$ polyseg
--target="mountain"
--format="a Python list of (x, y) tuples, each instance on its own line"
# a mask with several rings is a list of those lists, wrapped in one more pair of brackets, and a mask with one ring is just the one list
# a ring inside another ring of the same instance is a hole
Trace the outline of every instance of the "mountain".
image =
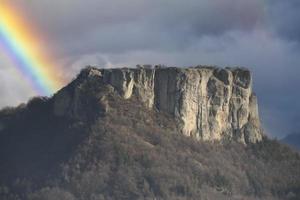
[[(172, 115), (178, 124), (179, 131), (185, 135), (208, 141), (227, 139), (233, 139), (245, 143), (254, 143), (261, 140), (262, 136), (259, 120), (256, 96), (252, 91), (252, 77), (248, 69), (234, 68), (221, 69), (210, 67), (174, 68), (157, 67), (153, 69), (149, 68), (128, 69), (96, 69), (90, 68), (83, 71), (72, 85), (64, 89), (54, 96), (54, 111), (57, 116), (67, 116), (85, 121), (92, 116), (86, 116), (91, 113), (96, 114), (94, 108), (100, 105), (92, 100), (86, 105), (86, 96), (88, 95), (92, 98), (96, 97), (96, 100), (106, 97), (101, 97), (97, 94), (102, 86), (98, 84), (111, 86), (124, 100), (135, 97), (150, 110), (154, 108), (162, 112)], [(86, 94), (86, 90), (95, 90), (90, 94)], [(92, 112), (86, 112), (87, 106), (92, 110)], [(98, 109), (103, 111), (105, 105)]]
[(298, 133), (292, 133), (294, 134), (290, 134), (285, 137), (281, 140), (282, 142), (287, 144), (299, 150), (300, 150), (300, 134)]
[(146, 66), (135, 68), (99, 69), (91, 67), (82, 70), (75, 80), (49, 98), (37, 97), (15, 108), (6, 108), (0, 111), (0, 199), (7, 200), (19, 199), (40, 200), (91, 200), (114, 199), (252, 199), (300, 199), (300, 157), (298, 153), (276, 141), (266, 138), (260, 126), (256, 98), (252, 90), (252, 78), (249, 70), (240, 68), (228, 68), (224, 69), (212, 67), (171, 68), (159, 66), (152, 68)]

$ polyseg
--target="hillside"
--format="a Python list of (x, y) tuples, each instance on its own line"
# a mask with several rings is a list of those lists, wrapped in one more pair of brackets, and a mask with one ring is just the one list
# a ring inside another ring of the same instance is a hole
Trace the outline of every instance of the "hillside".
[(290, 134), (285, 137), (281, 140), (284, 144), (285, 143), (298, 150), (300, 150), (300, 134), (298, 133), (292, 133), (294, 134)]
[[(148, 105), (152, 98), (141, 98), (146, 96), (132, 86), (132, 94), (128, 96), (125, 90), (129, 84), (113, 84), (99, 77), (101, 70), (93, 68), (87, 68), (80, 73), (77, 78), (51, 98), (34, 98), (27, 103), (15, 108), (5, 108), (0, 113), (0, 199), (7, 200), (19, 199), (40, 200), (59, 200), (146, 199), (280, 199), (294, 200), (300, 198), (300, 155), (284, 145), (269, 139), (257, 130), (258, 122), (253, 119), (255, 112), (252, 108), (251, 93), (234, 93), (244, 96), (245, 102), (234, 99), (228, 108), (240, 105), (244, 106), (246, 112), (226, 121), (233, 128), (217, 137), (206, 137), (204, 132), (197, 137), (199, 126), (190, 134), (186, 134), (186, 124), (183, 120), (186, 112), (184, 100), (180, 100), (181, 104), (174, 105), (179, 114), (162, 109), (166, 104), (157, 104), (157, 97), (154, 98), (153, 107)], [(206, 108), (213, 108), (208, 113), (216, 111), (221, 107), (217, 100), (208, 99), (212, 104)], [(234, 109), (222, 113), (239, 113), (241, 109)], [(212, 114), (207, 119), (208, 123), (213, 122)], [(217, 90), (211, 96), (219, 97)], [(251, 109), (246, 109), (246, 101)], [(142, 76), (143, 83), (148, 81)], [(240, 91), (247, 91), (248, 86)], [(212, 68), (212, 72), (219, 69)], [(219, 128), (210, 130), (223, 130)]]

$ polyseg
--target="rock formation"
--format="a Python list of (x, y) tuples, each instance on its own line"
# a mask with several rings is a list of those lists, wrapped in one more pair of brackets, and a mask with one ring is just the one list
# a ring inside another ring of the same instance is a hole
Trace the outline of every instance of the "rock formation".
[[(146, 106), (150, 109), (156, 109), (160, 112), (165, 112), (173, 115), (177, 122), (180, 130), (185, 135), (209, 141), (228, 139), (233, 139), (245, 143), (254, 143), (262, 139), (262, 134), (258, 112), (256, 97), (252, 90), (252, 78), (249, 70), (242, 68), (235, 68), (195, 67), (186, 68), (166, 67), (156, 66), (155, 68), (138, 66), (138, 68), (129, 68), (99, 69), (90, 67), (83, 70), (75, 81), (68, 86), (57, 93), (54, 97), (54, 112), (58, 115), (71, 115), (80, 118), (84, 117), (86, 111), (82, 111), (82, 107), (86, 106), (87, 109), (92, 109), (101, 108), (105, 113), (105, 97), (97, 94), (104, 88), (115, 91), (125, 99), (136, 97)], [(91, 95), (87, 95), (87, 87), (89, 91), (93, 91)]]

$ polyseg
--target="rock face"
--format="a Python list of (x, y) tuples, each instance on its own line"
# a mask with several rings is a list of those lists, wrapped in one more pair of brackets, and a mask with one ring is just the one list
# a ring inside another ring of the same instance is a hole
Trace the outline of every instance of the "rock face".
[(109, 86), (125, 99), (128, 99), (134, 96), (142, 102), (150, 109), (156, 109), (161, 112), (165, 112), (173, 115), (177, 122), (180, 130), (185, 135), (208, 141), (219, 141), (225, 139), (233, 139), (246, 144), (260, 141), (262, 137), (256, 97), (252, 90), (252, 78), (249, 70), (241, 68), (228, 68), (224, 69), (212, 67), (196, 67), (186, 68), (164, 67), (147, 68), (140, 67), (136, 68), (126, 68), (104, 69), (88, 68), (83, 70), (73, 85), (71, 90), (67, 87), (63, 89), (54, 96), (54, 110), (57, 115), (61, 115), (72, 114), (72, 116), (82, 117), (85, 114), (80, 113), (78, 108), (82, 105), (86, 98), (82, 93), (87, 89), (81, 89), (89, 83), (87, 88), (97, 90), (103, 86)]

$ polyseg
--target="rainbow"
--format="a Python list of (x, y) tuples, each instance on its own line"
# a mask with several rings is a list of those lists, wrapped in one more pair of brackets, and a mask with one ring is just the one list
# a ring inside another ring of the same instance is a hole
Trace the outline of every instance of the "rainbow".
[(12, 61), (14, 66), (24, 79), (28, 81), (35, 92), (40, 95), (49, 95), (58, 90), (63, 85), (63, 81), (59, 78), (57, 74), (57, 70), (54, 66), (43, 54), (43, 49), (39, 45), (40, 43), (37, 39), (38, 35), (29, 25), (29, 23), (25, 23), (17, 10), (13, 9), (12, 6), (1, 4), (0, 9), (0, 44), (3, 48), (5, 52), (10, 58)]

